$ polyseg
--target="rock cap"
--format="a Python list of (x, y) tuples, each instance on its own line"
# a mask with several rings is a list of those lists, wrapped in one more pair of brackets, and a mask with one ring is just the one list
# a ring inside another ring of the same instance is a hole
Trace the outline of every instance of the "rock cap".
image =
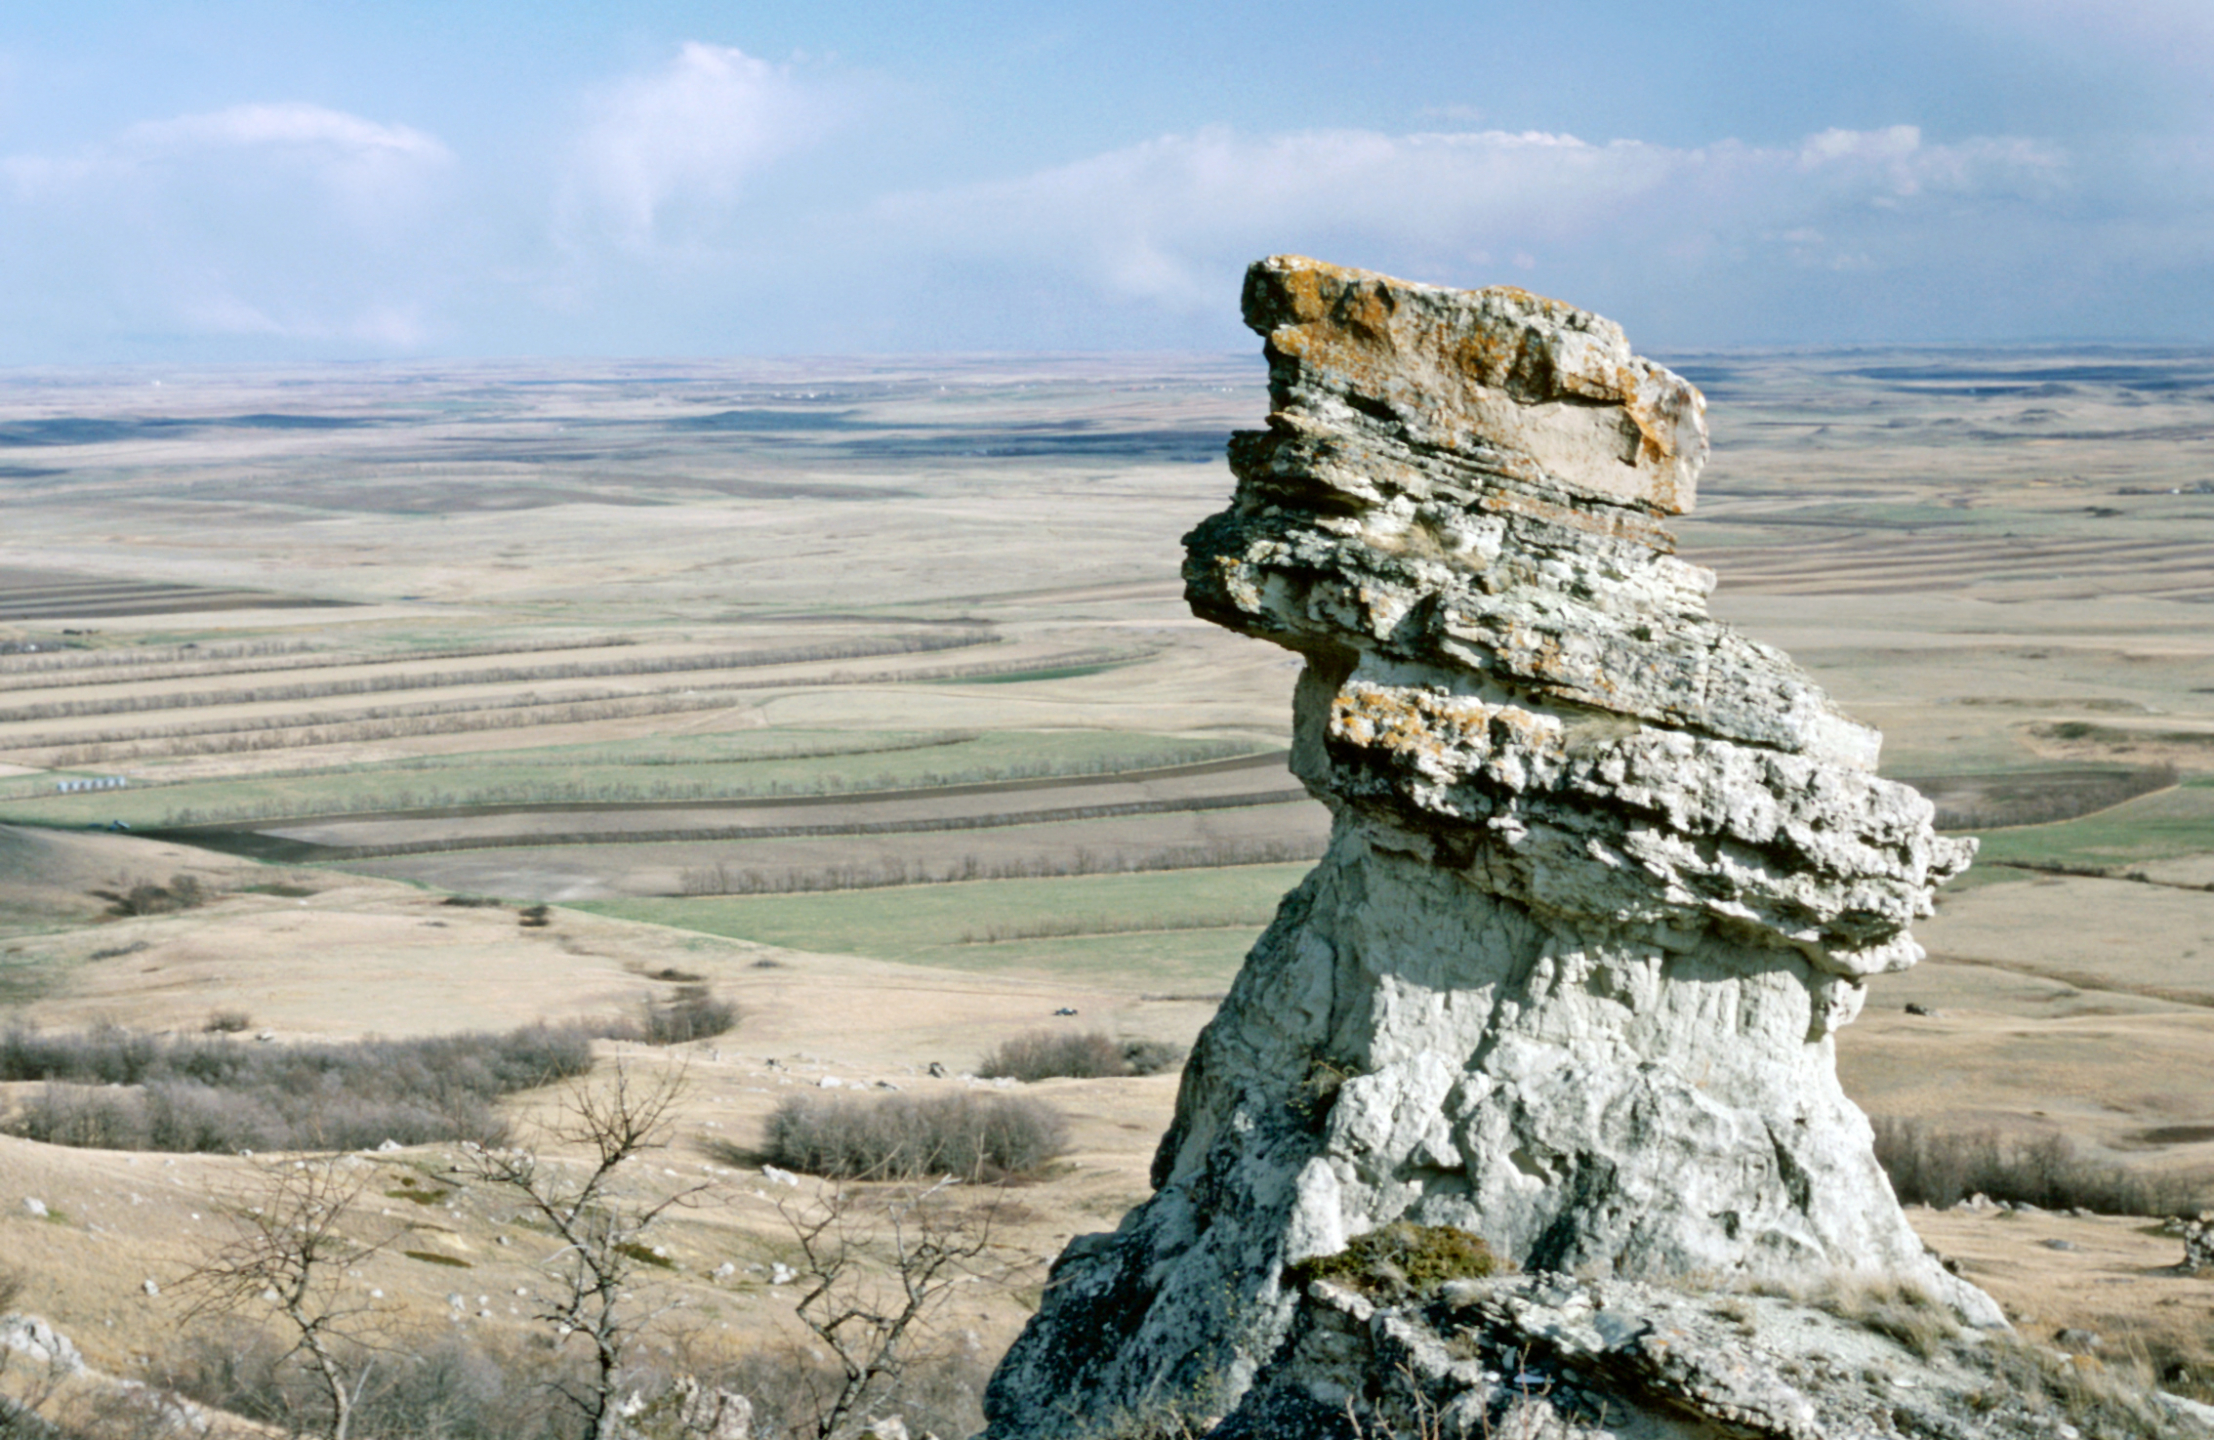
[(1464, 292), (1290, 255), (1256, 261), (1247, 271), (1242, 301), (1245, 324), (1265, 337), (1276, 409), (1317, 411), (1317, 419), (1342, 422), (1346, 409), (1400, 429), (1418, 446), (1452, 454), (1506, 478), (1665, 515), (1690, 512), (1708, 449), (1702, 394), (1678, 375), (1633, 353), (1619, 325), (1573, 306), (1506, 285)]

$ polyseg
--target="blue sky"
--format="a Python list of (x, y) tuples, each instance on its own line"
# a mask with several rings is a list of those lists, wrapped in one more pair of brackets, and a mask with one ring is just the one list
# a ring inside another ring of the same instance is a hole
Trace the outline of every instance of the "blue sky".
[(1249, 347), (1235, 316), (1236, 277), (1248, 259), (1287, 249), (1448, 284), (1516, 283), (1603, 311), (1655, 352), (1724, 345), (2069, 340), (2214, 341), (2214, 10), (2209, 0), (1919, 0), (1915, 3), (1343, 3), (769, 4), (575, 1), (44, 0), (0, 7), (0, 363)]

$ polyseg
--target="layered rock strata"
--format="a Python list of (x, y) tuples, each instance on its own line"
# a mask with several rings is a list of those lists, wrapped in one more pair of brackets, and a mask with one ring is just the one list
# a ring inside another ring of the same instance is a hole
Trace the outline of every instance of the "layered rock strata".
[(1724, 1288), (1878, 1275), (1928, 1291), (1973, 1325), (2002, 1325), (1996, 1306), (1925, 1253), (1873, 1159), (1870, 1126), (1837, 1086), (1831, 1036), (1858, 1013), (1867, 980), (1920, 958), (1907, 930), (1973, 849), (1933, 833), (1928, 802), (1873, 772), (1880, 737), (1842, 714), (1783, 653), (1739, 635), (1706, 614), (1713, 575), (1676, 557), (1663, 519), (1690, 509), (1707, 448), (1702, 396), (1678, 375), (1636, 356), (1612, 322), (1516, 289), (1455, 292), (1281, 256), (1247, 273), (1244, 318), (1266, 341), (1272, 408), (1266, 429), (1233, 437), (1234, 502), (1187, 536), (1187, 596), (1198, 615), (1302, 655), (1292, 768), (1335, 815), (1328, 855), (1280, 907), (1194, 1051), (1153, 1171), (1156, 1194), (1110, 1235), (1078, 1237), (1057, 1263), (1041, 1311), (995, 1376), (987, 1404), (994, 1440), (1078, 1434), (1150, 1405), (1191, 1405), (1235, 1435), (1244, 1401), (1274, 1394), (1316, 1302), (1291, 1269), (1393, 1220), (1467, 1229), (1524, 1270)]

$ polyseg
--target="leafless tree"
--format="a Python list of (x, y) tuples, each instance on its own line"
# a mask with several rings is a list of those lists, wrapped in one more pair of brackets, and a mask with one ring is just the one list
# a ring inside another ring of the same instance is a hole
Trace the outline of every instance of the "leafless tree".
[(274, 1311), (293, 1341), (278, 1363), (294, 1362), (308, 1374), (328, 1413), (321, 1432), (334, 1440), (347, 1440), (354, 1410), (379, 1353), (375, 1338), (387, 1307), (371, 1296), (348, 1289), (346, 1271), (398, 1241), (410, 1228), (399, 1223), (372, 1241), (355, 1234), (354, 1206), (373, 1176), (373, 1168), (348, 1156), (334, 1155), (268, 1163), (261, 1185), (229, 1209), (235, 1237), (185, 1274), (176, 1288), (188, 1301), (179, 1319), (184, 1325), (218, 1316), (254, 1315)]
[[(798, 1319), (833, 1356), (838, 1379), (814, 1396), (814, 1434), (821, 1440), (842, 1436), (898, 1390), (911, 1364), (920, 1357), (931, 1317), (964, 1278), (976, 1274), (991, 1245), (993, 1207), (962, 1215), (946, 1202), (951, 1178), (888, 1199), (880, 1222), (868, 1213), (854, 1190), (830, 1189), (811, 1205), (780, 1204), (800, 1250)], [(871, 1241), (889, 1249), (880, 1262), (867, 1255)]]
[(647, 1233), (670, 1210), (691, 1200), (707, 1186), (695, 1185), (664, 1194), (646, 1193), (627, 1183), (626, 1170), (644, 1154), (669, 1144), (673, 1107), (685, 1084), (682, 1070), (663, 1071), (654, 1079), (641, 1078), (618, 1062), (609, 1081), (575, 1086), (568, 1096), (560, 1118), (546, 1127), (543, 1139), (585, 1150), (582, 1166), (546, 1160), (530, 1149), (469, 1149), (462, 1176), (509, 1192), (559, 1244), (546, 1264), (559, 1282), (536, 1316), (563, 1338), (579, 1338), (592, 1348), (584, 1380), (563, 1386), (563, 1394), (587, 1422), (593, 1440), (612, 1440), (621, 1433), (622, 1373), (628, 1348), (656, 1314), (635, 1292), (639, 1268), (652, 1262)]

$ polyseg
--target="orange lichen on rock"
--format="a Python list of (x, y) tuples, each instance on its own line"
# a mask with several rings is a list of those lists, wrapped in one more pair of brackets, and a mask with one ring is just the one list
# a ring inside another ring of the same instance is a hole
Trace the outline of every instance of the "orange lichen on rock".
[(1294, 372), (1275, 377), (1286, 393), (1338, 394), (1356, 410), (1383, 410), (1427, 447), (1478, 454), (1503, 452), (1535, 461), (1548, 482), (1571, 493), (1671, 514), (1689, 511), (1706, 451), (1703, 398), (1690, 383), (1632, 353), (1619, 327), (1605, 319), (1511, 286), (1459, 292), (1293, 256), (1276, 256), (1249, 269), (1244, 296), (1245, 321), (1267, 339), (1271, 362)]

